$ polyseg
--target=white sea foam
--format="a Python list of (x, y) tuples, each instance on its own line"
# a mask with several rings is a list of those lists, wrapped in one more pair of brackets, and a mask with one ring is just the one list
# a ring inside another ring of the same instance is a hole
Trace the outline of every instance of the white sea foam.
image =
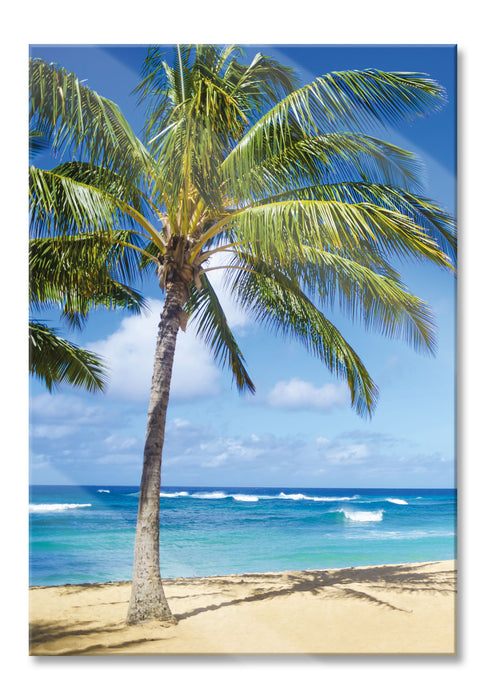
[(221, 491), (216, 491), (214, 492), (205, 492), (195, 493), (191, 495), (192, 498), (209, 499), (218, 499), (227, 498), (228, 496), (229, 495)]
[(61, 512), (72, 509), (91, 507), (91, 504), (87, 503), (88, 504), (60, 504), (57, 503), (53, 504), (29, 504), (29, 511), (33, 513), (52, 512)]
[(387, 498), (386, 500), (391, 503), (397, 504), (400, 505), (408, 505), (408, 503), (406, 500), (395, 498)]
[(350, 497), (311, 497), (311, 500), (315, 501), (330, 502), (347, 501), (351, 501), (356, 499), (360, 497), (358, 496), (354, 496)]
[(188, 496), (189, 495), (187, 491), (181, 491), (179, 492), (172, 493), (164, 492), (160, 492), (160, 497), (171, 498)]
[(108, 493), (109, 495), (110, 491), (111, 490), (102, 489), (98, 489), (97, 492), (100, 493)]
[(235, 501), (248, 502), (256, 502), (259, 500), (258, 496), (254, 495), (240, 494), (236, 494), (232, 495), (232, 497)]
[(359, 496), (347, 497), (329, 497), (307, 496), (301, 493), (295, 494), (288, 494), (281, 492), (277, 498), (281, 499), (296, 500), (305, 500), (317, 502), (327, 502), (348, 501), (355, 500)]
[(358, 522), (373, 522), (382, 521), (383, 517), (383, 510), (373, 511), (356, 511), (344, 509), (340, 509), (336, 512), (342, 512), (346, 518), (353, 521)]

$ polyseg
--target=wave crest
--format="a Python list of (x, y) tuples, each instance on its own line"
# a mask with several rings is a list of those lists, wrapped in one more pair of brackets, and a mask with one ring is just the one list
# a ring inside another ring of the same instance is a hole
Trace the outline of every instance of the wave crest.
[(33, 513), (54, 512), (61, 512), (72, 509), (91, 507), (91, 503), (83, 504), (29, 504), (29, 512)]
[(227, 498), (228, 496), (229, 495), (221, 491), (216, 491), (214, 492), (204, 492), (196, 493), (192, 494), (191, 498), (210, 499), (218, 499)]
[(160, 492), (160, 497), (171, 498), (188, 496), (189, 495), (187, 491), (181, 491), (179, 492), (172, 493), (166, 492)]
[(296, 500), (305, 500), (317, 502), (329, 502), (348, 501), (355, 500), (358, 496), (349, 496), (343, 497), (333, 496), (326, 497), (328, 496), (319, 497), (321, 496), (307, 496), (301, 493), (295, 494), (287, 494), (282, 492), (276, 497), (280, 499)]
[(341, 512), (348, 519), (355, 522), (375, 522), (382, 521), (384, 510), (372, 511), (362, 511), (358, 510), (356, 511), (344, 509), (340, 509), (336, 512)]

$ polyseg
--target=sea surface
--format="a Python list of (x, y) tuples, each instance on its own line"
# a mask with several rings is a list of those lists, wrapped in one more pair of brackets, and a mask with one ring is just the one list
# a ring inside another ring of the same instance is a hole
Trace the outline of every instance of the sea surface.
[[(456, 490), (337, 489), (172, 487), (161, 491), (161, 573), (163, 578), (348, 567), (452, 559), (456, 557)], [(32, 486), (30, 490), (30, 586), (131, 580), (138, 501), (138, 486)]]

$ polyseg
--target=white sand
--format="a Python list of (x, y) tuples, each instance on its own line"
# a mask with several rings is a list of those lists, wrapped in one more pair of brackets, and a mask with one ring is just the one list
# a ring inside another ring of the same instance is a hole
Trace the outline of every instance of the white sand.
[(456, 573), (454, 561), (331, 570), (238, 575), (166, 580), (164, 587), (171, 609), (179, 621), (177, 625), (169, 626), (152, 622), (130, 627), (124, 624), (131, 589), (129, 582), (30, 588), (30, 655), (141, 654), (384, 654), (455, 654), (455, 601)]

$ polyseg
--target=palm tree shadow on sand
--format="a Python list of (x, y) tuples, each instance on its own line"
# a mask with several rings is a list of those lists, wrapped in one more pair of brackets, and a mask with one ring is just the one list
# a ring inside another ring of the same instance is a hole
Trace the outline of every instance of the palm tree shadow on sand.
[[(373, 604), (385, 606), (395, 610), (405, 611), (378, 597), (379, 592), (413, 592), (448, 593), (455, 592), (455, 577), (453, 571), (423, 572), (416, 567), (410, 568), (406, 565), (376, 567), (372, 569), (361, 569), (352, 568), (333, 571), (310, 571), (287, 574), (283, 587), (281, 574), (265, 574), (263, 586), (257, 585), (251, 595), (233, 599), (217, 604), (194, 609), (178, 616), (179, 621), (204, 612), (242, 603), (266, 600), (276, 597), (308, 592), (316, 596), (323, 595), (339, 598), (356, 598), (367, 600)], [(353, 588), (358, 584), (363, 584), (376, 590), (378, 596)], [(238, 586), (231, 579), (227, 579), (229, 593)], [(225, 579), (219, 579), (224, 586)], [(263, 577), (258, 576), (258, 584)]]
[[(201, 596), (218, 596), (217, 602), (197, 607), (190, 607), (175, 617), (180, 622), (208, 612), (254, 602), (264, 601), (300, 593), (327, 598), (356, 600), (402, 613), (412, 613), (409, 609), (398, 607), (388, 599), (395, 593), (418, 593), (450, 595), (456, 592), (456, 572), (448, 567), (437, 570), (427, 570), (428, 564), (418, 565), (391, 565), (368, 568), (352, 568), (335, 570), (294, 572), (239, 575), (203, 578), (207, 591), (194, 596), (194, 588), (200, 579), (175, 579), (171, 581), (177, 592), (169, 597), (174, 602), (183, 601), (186, 606), (191, 600), (201, 602)], [(160, 653), (164, 653), (164, 644), (177, 635), (177, 627), (172, 628), (172, 634), (167, 637), (168, 628), (160, 622), (160, 629), (165, 631), (163, 637), (148, 635), (144, 625), (136, 628), (127, 626), (123, 623), (100, 626), (96, 624), (96, 620), (87, 620), (80, 626), (43, 621), (30, 626), (31, 655), (51, 654), (42, 650), (43, 645), (55, 643), (66, 638), (73, 638), (73, 649), (66, 649), (55, 655), (75, 655), (129, 652), (131, 648), (152, 642), (160, 643)], [(74, 595), (84, 588), (91, 588), (90, 584), (65, 586), (63, 595)], [(117, 635), (117, 643), (112, 644), (105, 636), (112, 633)], [(120, 602), (106, 601), (103, 605), (127, 605), (128, 600)], [(123, 582), (119, 584), (93, 584), (97, 588), (127, 584)], [(127, 633), (127, 639), (120, 641), (120, 633)], [(85, 640), (86, 646), (79, 647), (80, 637)], [(241, 596), (242, 583), (246, 594)]]

